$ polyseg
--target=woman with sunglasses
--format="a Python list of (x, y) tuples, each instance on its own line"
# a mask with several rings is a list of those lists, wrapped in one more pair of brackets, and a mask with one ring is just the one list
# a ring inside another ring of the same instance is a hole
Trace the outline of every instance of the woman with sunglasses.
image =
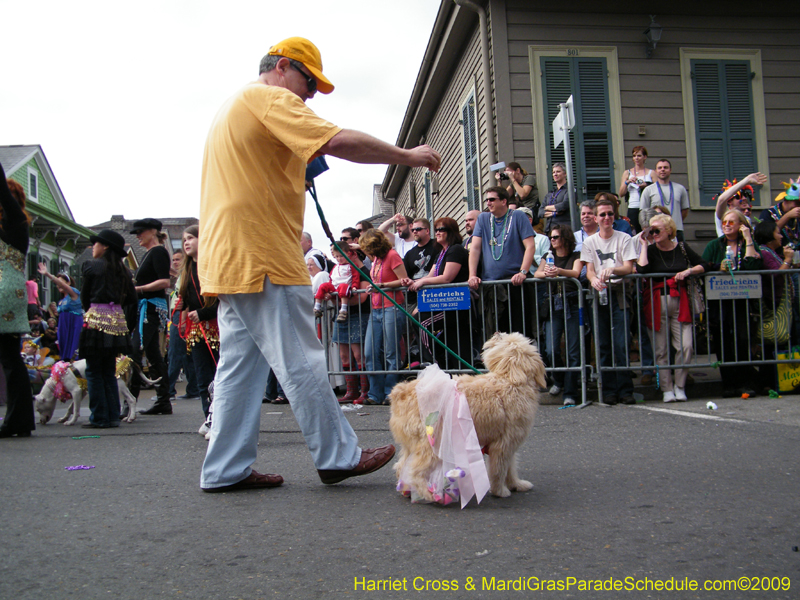
[[(369, 392), (364, 404), (377, 405), (384, 404), (390, 392), (399, 380), (399, 375), (395, 373), (386, 374), (381, 371), (398, 371), (400, 363), (400, 341), (405, 320), (403, 313), (388, 299), (370, 287), (372, 307), (366, 333), (365, 356), (369, 377)], [(359, 244), (364, 253), (372, 257), (373, 262), (370, 277), (374, 285), (384, 290), (397, 290), (402, 287), (402, 280), (408, 277), (403, 261), (392, 246), (384, 232), (377, 229), (371, 229), (360, 236)], [(402, 306), (404, 301), (403, 291), (390, 291), (386, 293), (396, 302)]]
[[(752, 238), (751, 227), (744, 214), (736, 209), (729, 209), (724, 214), (722, 220), (723, 235), (707, 244), (702, 257), (721, 271), (733, 272), (763, 269), (763, 260)], [(722, 300), (709, 304), (709, 330), (713, 336), (713, 349), (719, 361), (725, 363), (752, 360), (750, 344), (756, 338), (749, 333), (749, 303), (745, 298), (735, 300)], [(753, 382), (757, 381), (758, 374), (753, 366), (744, 365), (720, 366), (723, 388), (723, 397), (735, 397), (745, 393), (754, 397)], [(727, 260), (726, 252), (730, 252), (731, 260)]]
[[(441, 249), (429, 275), (413, 282), (409, 287), (409, 291), (416, 291), (427, 285), (437, 285), (453, 283), (466, 283), (469, 278), (469, 253), (462, 245), (462, 239), (457, 222), (448, 216), (436, 220), (434, 224), (436, 242), (440, 245)], [(439, 339), (464, 360), (471, 363), (471, 334), (470, 310), (462, 310), (427, 313), (431, 317), (421, 322), (425, 327), (436, 333), (441, 332)], [(465, 367), (431, 339), (426, 341), (435, 347), (430, 348), (438, 364), (444, 369), (459, 369)]]
[(688, 369), (676, 369), (674, 376), (669, 366), (669, 341), (676, 352), (675, 359), (678, 365), (690, 363), (693, 351), (692, 340), (692, 310), (687, 279), (690, 275), (699, 275), (705, 272), (709, 266), (691, 247), (675, 240), (677, 229), (675, 222), (670, 216), (658, 214), (650, 219), (649, 228), (640, 239), (640, 254), (636, 267), (638, 273), (668, 274), (673, 275), (644, 280), (643, 293), (643, 316), (655, 353), (655, 364), (662, 367), (658, 372), (664, 402), (687, 401), (685, 387), (688, 374)]
[[(567, 351), (567, 367), (575, 367), (580, 365), (580, 321), (578, 317), (578, 288), (573, 284), (561, 282), (551, 282), (549, 286), (549, 298), (546, 305), (549, 310), (549, 317), (545, 324), (545, 352), (547, 356), (547, 363), (557, 368), (565, 366), (560, 349), (562, 335), (566, 336), (565, 342)], [(580, 259), (580, 253), (575, 251), (576, 243), (573, 231), (568, 225), (555, 223), (549, 234), (553, 264), (544, 258), (540, 263), (533, 277), (540, 278), (567, 277), (578, 279), (583, 265)], [(555, 383), (549, 392), (555, 396), (564, 388), (563, 402), (565, 406), (575, 406), (577, 371), (554, 372)]]

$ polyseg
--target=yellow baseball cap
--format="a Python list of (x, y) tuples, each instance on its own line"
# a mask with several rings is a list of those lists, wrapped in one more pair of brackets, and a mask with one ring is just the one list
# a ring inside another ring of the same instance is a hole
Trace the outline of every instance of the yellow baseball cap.
[(300, 62), (308, 68), (317, 81), (317, 90), (324, 94), (330, 94), (334, 89), (333, 84), (323, 75), (321, 57), (319, 50), (313, 43), (306, 39), (301, 37), (292, 37), (286, 39), (271, 47), (268, 52), (268, 55), (277, 55), (286, 57)]

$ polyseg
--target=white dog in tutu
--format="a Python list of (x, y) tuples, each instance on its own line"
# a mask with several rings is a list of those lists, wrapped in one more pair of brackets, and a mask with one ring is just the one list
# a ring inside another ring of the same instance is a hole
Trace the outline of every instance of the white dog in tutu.
[[(48, 424), (54, 413), (55, 407), (59, 401), (63, 403), (70, 402), (67, 412), (58, 422), (68, 426), (75, 425), (80, 415), (80, 408), (84, 398), (88, 398), (88, 386), (85, 378), (86, 366), (86, 360), (78, 360), (71, 364), (61, 360), (52, 367), (50, 376), (44, 384), (39, 394), (34, 397), (34, 409), (40, 414), (39, 421), (41, 425)], [(149, 384), (156, 384), (161, 379), (151, 380), (145, 376), (139, 365), (126, 356), (117, 357), (116, 376), (120, 399), (124, 400), (129, 405), (129, 413), (127, 418), (122, 420), (130, 423), (136, 419), (136, 399), (129, 390), (130, 381), (134, 370), (138, 372), (143, 381)]]

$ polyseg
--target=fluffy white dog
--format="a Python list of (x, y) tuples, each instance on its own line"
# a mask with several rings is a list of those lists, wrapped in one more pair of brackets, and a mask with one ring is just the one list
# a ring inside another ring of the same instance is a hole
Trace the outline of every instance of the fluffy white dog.
[[(540, 389), (546, 385), (544, 364), (535, 346), (520, 333), (497, 333), (484, 344), (482, 358), (490, 373), (474, 376), (464, 375), (454, 379), (458, 388), (466, 397), (480, 445), (487, 451), (489, 458), (488, 471), (491, 494), (500, 497), (508, 497), (512, 491), (526, 491), (532, 489), (532, 483), (519, 478), (516, 471), (516, 451), (529, 435), (537, 409)], [(411, 461), (409, 482), (428, 503), (434, 500), (427, 488), (427, 480), (438, 461), (429, 442), (425, 425), (422, 421), (415, 389), (417, 380), (398, 384), (391, 392), (391, 409), (390, 428), (396, 443), (400, 445), (399, 459), (394, 468), (399, 478), (407, 462)]]
[[(43, 425), (48, 423), (52, 417), (58, 400), (66, 403), (67, 398), (57, 398), (65, 391), (72, 395), (66, 415), (57, 420), (67, 426), (75, 425), (80, 415), (81, 402), (88, 396), (85, 380), (86, 360), (78, 360), (71, 364), (59, 377), (51, 375), (45, 383), (41, 391), (34, 399), (34, 406), (39, 415), (39, 422)], [(136, 419), (136, 398), (128, 391), (134, 368), (143, 380), (149, 384), (156, 384), (161, 379), (151, 380), (146, 377), (138, 364), (127, 357), (117, 358), (117, 382), (120, 398), (127, 402), (129, 409), (128, 417), (122, 420), (131, 423)], [(63, 386), (63, 392), (59, 384), (60, 382)]]

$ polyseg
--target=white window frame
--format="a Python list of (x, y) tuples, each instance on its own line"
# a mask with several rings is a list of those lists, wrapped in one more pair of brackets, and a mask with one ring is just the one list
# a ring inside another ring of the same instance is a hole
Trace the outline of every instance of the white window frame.
[[(27, 166), (27, 172), (28, 176), (27, 185), (28, 190), (27, 195), (27, 200), (31, 200), (38, 203), (39, 201), (40, 180), (39, 173), (37, 170)], [(34, 193), (31, 192), (31, 187), (30, 183), (32, 178), (35, 180), (36, 184), (35, 183), (36, 192)]]
[(616, 47), (583, 46), (574, 44), (569, 46), (561, 45), (532, 45), (528, 47), (531, 79), (532, 109), (536, 172), (538, 181), (547, 181), (546, 186), (538, 188), (546, 194), (551, 182), (551, 165), (547, 165), (547, 151), (548, 129), (552, 124), (542, 124), (542, 111), (543, 99), (541, 57), (605, 57), (608, 71), (608, 95), (613, 166), (614, 185), (618, 186), (625, 168), (625, 157), (624, 138), (621, 111), (621, 96), (619, 78), (618, 54)]
[(469, 192), (468, 187), (469, 183), (467, 173), (467, 150), (464, 140), (463, 129), (469, 125), (462, 122), (461, 125), (460, 137), (462, 149), (462, 168), (464, 191), (463, 197), (467, 205), (467, 211), (475, 209), (481, 210), (482, 198), (482, 191), (481, 187), (482, 173), (480, 139), (480, 126), (478, 104), (478, 97), (475, 82), (466, 90), (459, 105), (458, 119), (461, 121), (465, 106), (471, 99), (474, 103), (475, 121), (475, 128), (474, 132), (476, 143), (476, 150), (478, 178), (478, 186), (476, 206), (470, 206), (469, 201)]
[[(753, 111), (758, 171), (769, 175), (769, 164), (761, 56), (761, 51), (757, 49), (685, 48), (679, 48), (680, 59), (682, 94), (686, 140), (687, 172), (689, 184), (688, 194), (691, 210), (716, 210), (712, 207), (699, 205), (700, 193), (697, 142), (693, 90), (691, 74), (691, 61), (696, 59), (705, 60), (746, 60), (750, 62), (751, 73), (756, 73), (751, 82)], [(768, 208), (772, 204), (769, 178), (760, 191), (761, 204), (757, 208)], [(730, 173), (730, 179), (746, 177), (749, 173)]]

